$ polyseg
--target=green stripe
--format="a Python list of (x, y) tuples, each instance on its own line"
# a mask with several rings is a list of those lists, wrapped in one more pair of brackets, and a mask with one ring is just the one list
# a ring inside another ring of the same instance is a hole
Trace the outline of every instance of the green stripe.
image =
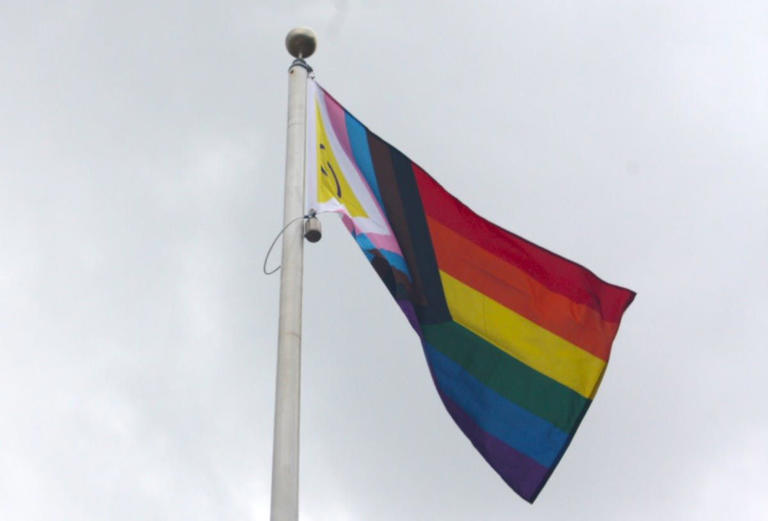
[(422, 324), (424, 338), (432, 346), (461, 366), (470, 374), (503, 397), (542, 418), (569, 434), (575, 430), (582, 413), (589, 404), (589, 400), (563, 385), (522, 363), (455, 322), (446, 322), (432, 325)]

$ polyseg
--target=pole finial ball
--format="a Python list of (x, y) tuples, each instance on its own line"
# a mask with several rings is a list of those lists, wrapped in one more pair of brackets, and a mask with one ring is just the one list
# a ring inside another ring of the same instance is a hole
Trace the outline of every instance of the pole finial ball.
[(317, 40), (315, 33), (310, 28), (304, 27), (293, 28), (287, 35), (285, 42), (289, 53), (296, 58), (307, 58), (313, 54), (316, 48)]

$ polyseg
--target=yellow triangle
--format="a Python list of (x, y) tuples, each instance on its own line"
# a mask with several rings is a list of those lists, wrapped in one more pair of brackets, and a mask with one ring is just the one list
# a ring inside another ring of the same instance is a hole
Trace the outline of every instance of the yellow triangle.
[(335, 199), (345, 206), (351, 217), (369, 217), (349, 185), (334, 155), (326, 134), (319, 105), (316, 100), (317, 124), (317, 182), (318, 192), (317, 197), (319, 202), (326, 202), (331, 199)]

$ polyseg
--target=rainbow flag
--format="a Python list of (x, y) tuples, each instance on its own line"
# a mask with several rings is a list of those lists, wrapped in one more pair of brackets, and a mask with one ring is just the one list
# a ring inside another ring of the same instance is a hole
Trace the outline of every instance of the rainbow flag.
[(604, 282), (587, 269), (534, 244), (483, 219), (440, 186), (424, 170), (364, 126), (313, 80), (309, 82), (307, 102), (307, 208), (338, 213), (420, 338), (433, 381), (448, 412), (483, 457), (511, 488), (529, 502), (533, 502), (563, 455), (598, 389), (622, 315), (636, 294), (630, 290)]

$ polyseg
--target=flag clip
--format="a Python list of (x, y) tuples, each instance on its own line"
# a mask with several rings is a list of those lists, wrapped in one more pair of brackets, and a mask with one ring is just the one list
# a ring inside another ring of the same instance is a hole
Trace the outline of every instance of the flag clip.
[[(307, 214), (295, 218), (289, 221), (280, 231), (276, 236), (266, 253), (263, 265), (263, 270), (264, 274), (269, 275), (276, 273), (281, 267), (280, 265), (271, 270), (267, 270), (267, 263), (271, 253), (279, 238), (283, 235), (287, 228), (297, 221), (304, 220), (304, 237), (310, 242), (315, 243), (319, 241), (322, 236), (322, 228), (321, 223), (317, 217), (318, 212), (314, 209), (310, 209)], [(331, 213), (329, 212), (319, 212), (322, 213)]]
[(318, 242), (322, 236), (322, 228), (321, 221), (316, 216), (316, 211), (312, 208), (309, 212), (304, 222), (304, 236), (309, 242), (314, 243)]

